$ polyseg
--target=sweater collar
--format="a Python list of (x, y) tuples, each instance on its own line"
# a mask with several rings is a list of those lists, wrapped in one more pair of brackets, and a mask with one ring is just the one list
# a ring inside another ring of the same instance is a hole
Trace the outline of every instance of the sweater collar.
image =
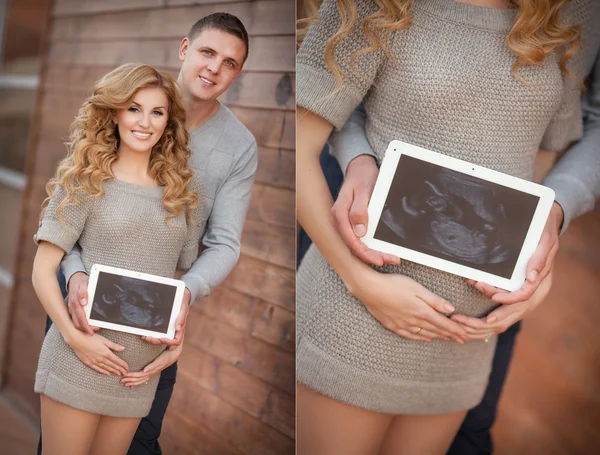
[(496, 8), (492, 8), (472, 5), (452, 0), (417, 0), (413, 3), (415, 10), (423, 11), (429, 14), (458, 24), (480, 28), (500, 32), (508, 32), (512, 27), (517, 16), (518, 9)]

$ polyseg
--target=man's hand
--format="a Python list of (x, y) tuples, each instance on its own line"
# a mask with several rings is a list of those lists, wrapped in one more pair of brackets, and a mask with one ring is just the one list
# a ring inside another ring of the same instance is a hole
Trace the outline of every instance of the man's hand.
[(181, 308), (178, 316), (176, 320), (176, 329), (174, 337), (172, 340), (165, 338), (158, 339), (153, 337), (143, 336), (142, 339), (152, 344), (164, 344), (168, 346), (179, 346), (183, 339), (185, 332), (191, 297), (191, 293), (188, 288), (185, 288)]
[(356, 256), (366, 263), (380, 266), (384, 264), (400, 264), (400, 259), (394, 255), (378, 252), (368, 248), (360, 239), (366, 234), (368, 226), (368, 204), (374, 188), (379, 171), (373, 157), (369, 155), (360, 155), (351, 161), (347, 169), (346, 175), (337, 199), (331, 209), (332, 221), (334, 225), (346, 244)]
[(70, 279), (68, 285), (68, 296), (67, 300), (69, 313), (73, 322), (75, 328), (90, 335), (91, 335), (100, 328), (91, 326), (88, 324), (85, 312), (83, 307), (87, 304), (88, 294), (87, 295), (88, 283), (88, 275), (82, 272), (76, 272)]
[(564, 213), (562, 208), (558, 203), (554, 202), (549, 215), (548, 219), (541, 236), (539, 244), (527, 265), (526, 280), (520, 289), (510, 292), (503, 290), (482, 282), (476, 282), (472, 280), (467, 280), (467, 282), (481, 292), (488, 298), (494, 301), (505, 305), (510, 304), (516, 304), (531, 299), (538, 288), (551, 271), (559, 245), (558, 235), (564, 218)]
[(480, 340), (484, 340), (495, 334), (499, 334), (505, 331), (511, 326), (522, 319), (529, 313), (539, 306), (546, 298), (550, 290), (552, 283), (552, 272), (550, 271), (538, 286), (530, 299), (510, 305), (503, 305), (492, 311), (486, 318), (475, 318), (459, 314), (452, 315), (451, 319), (461, 324), (468, 334), (467, 341)]

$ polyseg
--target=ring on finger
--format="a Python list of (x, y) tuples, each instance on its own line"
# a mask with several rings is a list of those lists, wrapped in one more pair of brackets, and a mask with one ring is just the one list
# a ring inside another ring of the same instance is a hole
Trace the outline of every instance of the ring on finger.
[(423, 327), (418, 327), (416, 331), (415, 330), (415, 334), (419, 334), (421, 332), (422, 328)]

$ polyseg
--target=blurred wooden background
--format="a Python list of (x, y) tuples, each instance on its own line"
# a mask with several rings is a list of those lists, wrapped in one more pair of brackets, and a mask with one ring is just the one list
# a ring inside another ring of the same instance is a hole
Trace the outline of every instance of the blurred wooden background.
[[(600, 455), (600, 310), (600, 206), (594, 211), (574, 220), (560, 239), (560, 248), (554, 264), (553, 287), (546, 301), (524, 319), (521, 331), (518, 336), (513, 358), (498, 409), (498, 417), (493, 433), (496, 448), (495, 455)], [(535, 181), (541, 181), (557, 158), (555, 153), (540, 151), (537, 158)]]
[(225, 1), (198, 2), (189, 0), (130, 0), (124, 1), (54, 0), (44, 40), (39, 92), (30, 134), (25, 173), (28, 181), (20, 214), (19, 245), (14, 265), (14, 285), (8, 300), (8, 334), (0, 342), (0, 353), (4, 353), (2, 397), (30, 422), (37, 422), (40, 398), (33, 392), (33, 381), (42, 340), (45, 314), (31, 286), (31, 267), (36, 248), (31, 237), (37, 229), (40, 205), (45, 196), (44, 186), (66, 149), (62, 143), (73, 118), (97, 78), (126, 61), (148, 63), (177, 75), (180, 63), (177, 56), (179, 42), (196, 20), (212, 12), (223, 11), (238, 15), (250, 34), (250, 53), (242, 75), (221, 99), (255, 135), (259, 149), (259, 166), (252, 200), (243, 235), (241, 260), (232, 274), (209, 298), (192, 307), (175, 391), (165, 421), (161, 443), (166, 454), (290, 454), (294, 452), (294, 351), (295, 329), (294, 301), (295, 173), (295, 100), (294, 93), (295, 45), (294, 28), (295, 2), (291, 0)]

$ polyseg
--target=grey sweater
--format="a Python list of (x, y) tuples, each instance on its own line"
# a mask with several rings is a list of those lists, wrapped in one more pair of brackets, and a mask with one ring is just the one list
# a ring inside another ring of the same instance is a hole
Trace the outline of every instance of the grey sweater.
[[(191, 304), (195, 299), (206, 296), (227, 277), (239, 259), (242, 231), (251, 196), (258, 158), (255, 138), (227, 107), (221, 104), (217, 112), (205, 123), (190, 133), (192, 156), (189, 165), (202, 176), (204, 183), (204, 215), (201, 223), (202, 243), (203, 249), (191, 268), (182, 278), (191, 293)], [(78, 249), (74, 248), (72, 252), (63, 259), (62, 267), (67, 281), (75, 272), (85, 272)]]
[[(600, 197), (600, 1), (594, 1), (591, 23), (598, 25), (589, 29), (589, 34), (582, 44), (584, 76), (591, 78), (591, 83), (584, 96), (582, 115), (584, 120), (584, 131), (583, 138), (568, 149), (566, 154), (550, 172), (542, 183), (555, 191), (557, 201), (564, 210), (564, 218), (561, 233), (565, 231), (571, 220), (592, 210), (596, 199)], [(367, 138), (365, 130), (365, 115), (364, 106), (360, 105), (351, 115), (341, 130), (334, 130), (329, 139), (329, 153), (336, 158), (344, 175), (351, 160), (362, 154), (376, 156)]]
[[(105, 193), (101, 198), (88, 198), (78, 205), (67, 205), (62, 213), (63, 223), (56, 216), (57, 205), (64, 197), (64, 192), (58, 187), (45, 213), (40, 227), (34, 238), (37, 242), (46, 241), (56, 245), (68, 253), (77, 241), (81, 247), (81, 257), (86, 273), (96, 263), (172, 278), (177, 268), (188, 269), (197, 256), (203, 207), (203, 199), (192, 213), (193, 222), (188, 223), (183, 213), (166, 221), (167, 213), (163, 206), (164, 188), (137, 185), (116, 180), (103, 182)], [(107, 376), (100, 374), (83, 364), (64, 340), (54, 324), (44, 339), (36, 375), (35, 390), (71, 407), (98, 414), (122, 417), (142, 417), (148, 414), (160, 376), (153, 377), (148, 384), (130, 389), (120, 384), (120, 377), (115, 375)], [(132, 372), (140, 371), (165, 349), (164, 345), (155, 346), (142, 340), (140, 336), (101, 328), (99, 334), (125, 347), (124, 352), (115, 353), (126, 362)], [(196, 174), (189, 187), (202, 196), (202, 181)]]
[[(506, 37), (516, 18), (516, 10), (485, 8), (447, 0), (420, 0), (412, 2), (413, 24), (409, 29), (394, 32), (390, 38), (390, 49), (396, 60), (391, 62), (381, 51), (365, 54), (356, 60), (356, 73), (350, 71), (349, 62), (354, 51), (369, 45), (359, 26), (337, 47), (336, 58), (348, 75), (343, 91), (335, 92), (336, 81), (324, 63), (325, 42), (337, 31), (340, 21), (334, 0), (326, 0), (321, 8), (321, 22), (310, 29), (297, 56), (297, 104), (328, 120), (339, 130), (362, 101), (366, 112), (365, 134), (379, 162), (390, 140), (397, 139), (525, 179), (532, 178), (534, 161), (539, 147), (557, 151), (581, 137), (583, 129), (578, 85), (560, 73), (557, 55), (551, 54), (542, 67), (522, 67), (519, 73), (530, 85), (519, 82), (510, 71), (515, 58), (506, 45)], [(346, 288), (342, 280), (313, 245), (306, 254), (297, 275), (297, 377), (300, 382), (339, 401), (378, 412), (398, 414), (437, 414), (469, 409), (480, 401), (488, 381), (496, 338), (492, 337), (489, 343), (476, 341), (463, 344), (438, 340), (428, 343), (412, 341), (386, 330)], [(404, 260), (400, 266), (387, 266), (380, 270), (386, 273), (400, 273), (416, 281), (454, 305), (459, 313), (481, 318), (496, 306), (459, 277)], [(564, 13), (567, 21), (581, 24), (588, 33), (589, 0), (575, 0)], [(359, 21), (376, 10), (375, 1), (356, 0)], [(570, 62), (570, 69), (582, 77), (581, 53)]]

